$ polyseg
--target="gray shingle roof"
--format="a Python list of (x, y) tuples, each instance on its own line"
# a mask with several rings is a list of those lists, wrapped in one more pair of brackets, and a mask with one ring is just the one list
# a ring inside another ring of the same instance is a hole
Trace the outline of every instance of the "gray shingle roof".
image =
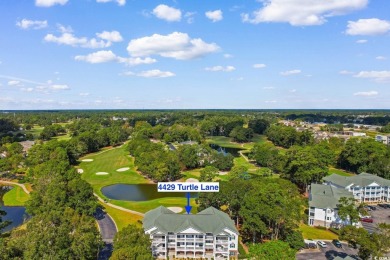
[(342, 197), (353, 197), (352, 193), (344, 189), (340, 188), (336, 188), (329, 185), (316, 184), (312, 184), (311, 186), (309, 200), (309, 206), (311, 207), (322, 208), (333, 208), (331, 209), (337, 208), (337, 204), (339, 203), (339, 199)]
[(367, 186), (374, 182), (375, 182), (382, 186), (390, 186), (390, 181), (375, 175), (367, 173), (361, 173), (361, 174), (354, 176), (347, 177), (338, 175), (339, 174), (334, 174), (327, 176), (323, 178), (324, 181), (331, 182), (337, 185), (342, 187), (346, 187), (352, 184), (354, 184), (354, 186), (358, 186), (362, 187)]
[(156, 227), (159, 232), (165, 233), (171, 232), (178, 233), (189, 228), (192, 228), (202, 233), (212, 233), (215, 235), (222, 233), (226, 228), (235, 233), (239, 234), (233, 222), (227, 214), (212, 207), (210, 207), (194, 215), (192, 214), (177, 214), (162, 206), (157, 208), (147, 212), (144, 217), (143, 224), (144, 229), (147, 230)]

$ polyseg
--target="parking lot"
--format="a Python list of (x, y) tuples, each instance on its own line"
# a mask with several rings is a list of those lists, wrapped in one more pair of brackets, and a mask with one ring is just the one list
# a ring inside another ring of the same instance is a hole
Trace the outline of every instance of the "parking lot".
[(357, 256), (357, 249), (350, 248), (347, 244), (343, 243), (342, 244), (342, 248), (338, 248), (334, 246), (331, 242), (325, 241), (327, 247), (325, 248), (318, 247), (318, 249), (306, 249), (296, 255), (296, 259), (301, 260), (331, 260), (335, 258), (336, 256), (345, 257), (348, 255), (357, 259), (356, 254)]
[[(331, 242), (324, 241), (328, 246), (325, 248), (318, 247), (318, 249), (306, 249), (300, 252), (296, 255), (296, 259), (301, 260), (333, 260), (336, 256), (345, 257), (348, 255), (351, 257), (358, 259), (357, 254), (358, 250), (350, 247), (345, 243), (342, 243), (342, 248), (338, 248), (334, 246)], [(381, 207), (375, 205), (376, 209), (368, 212), (372, 219), (373, 219), (373, 223), (361, 222), (362, 226), (370, 233), (375, 232), (377, 224), (381, 223), (385, 223), (390, 224), (390, 209), (385, 209)]]
[(385, 209), (375, 205), (376, 209), (368, 212), (371, 217), (372, 217), (373, 221), (373, 223), (371, 223), (361, 222), (363, 226), (367, 231), (371, 233), (376, 231), (376, 228), (377, 224), (381, 223), (385, 223), (390, 224), (390, 209)]

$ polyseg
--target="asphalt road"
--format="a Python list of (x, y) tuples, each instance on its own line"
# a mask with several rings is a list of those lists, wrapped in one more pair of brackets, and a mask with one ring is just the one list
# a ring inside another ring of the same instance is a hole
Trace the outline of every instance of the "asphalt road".
[(102, 238), (105, 244), (105, 246), (99, 253), (98, 260), (104, 260), (108, 259), (111, 255), (113, 247), (113, 241), (114, 237), (117, 232), (117, 229), (115, 224), (111, 217), (100, 209), (96, 212), (95, 217), (96, 221), (97, 220)]
[(356, 256), (357, 254), (357, 250), (350, 247), (346, 244), (342, 243), (342, 248), (338, 248), (334, 246), (331, 242), (324, 242), (328, 245), (325, 249), (320, 247), (317, 249), (304, 250), (304, 252), (301, 252), (296, 255), (296, 259), (299, 260), (331, 260), (335, 258), (336, 256), (345, 257), (348, 255), (352, 257)]

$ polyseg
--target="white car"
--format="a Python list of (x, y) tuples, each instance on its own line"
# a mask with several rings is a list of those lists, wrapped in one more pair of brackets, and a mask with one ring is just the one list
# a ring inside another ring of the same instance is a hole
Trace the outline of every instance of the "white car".
[(317, 240), (317, 243), (320, 247), (325, 248), (327, 247), (327, 244), (324, 242), (319, 240), (318, 242)]

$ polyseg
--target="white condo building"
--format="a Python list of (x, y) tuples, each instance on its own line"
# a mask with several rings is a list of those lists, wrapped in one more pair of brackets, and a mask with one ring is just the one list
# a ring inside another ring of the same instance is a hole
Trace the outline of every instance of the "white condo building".
[(238, 238), (239, 234), (233, 222), (228, 215), (212, 207), (210, 207), (196, 214), (177, 214), (166, 208), (161, 206), (146, 213), (143, 222), (143, 227), (146, 234), (149, 234), (152, 241), (152, 253), (154, 257), (166, 259), (167, 257), (172, 258), (194, 258), (217, 259), (236, 259), (238, 255)]
[(372, 174), (362, 173), (358, 175), (347, 177), (336, 174), (331, 175), (323, 178), (325, 184), (312, 184), (310, 188), (309, 201), (309, 213), (308, 224), (312, 226), (321, 226), (330, 227), (333, 225), (341, 225), (346, 224), (340, 218), (337, 213), (337, 205), (341, 197), (347, 197), (354, 198), (358, 203), (363, 202), (367, 204), (376, 204), (382, 202), (390, 202), (390, 181)]

